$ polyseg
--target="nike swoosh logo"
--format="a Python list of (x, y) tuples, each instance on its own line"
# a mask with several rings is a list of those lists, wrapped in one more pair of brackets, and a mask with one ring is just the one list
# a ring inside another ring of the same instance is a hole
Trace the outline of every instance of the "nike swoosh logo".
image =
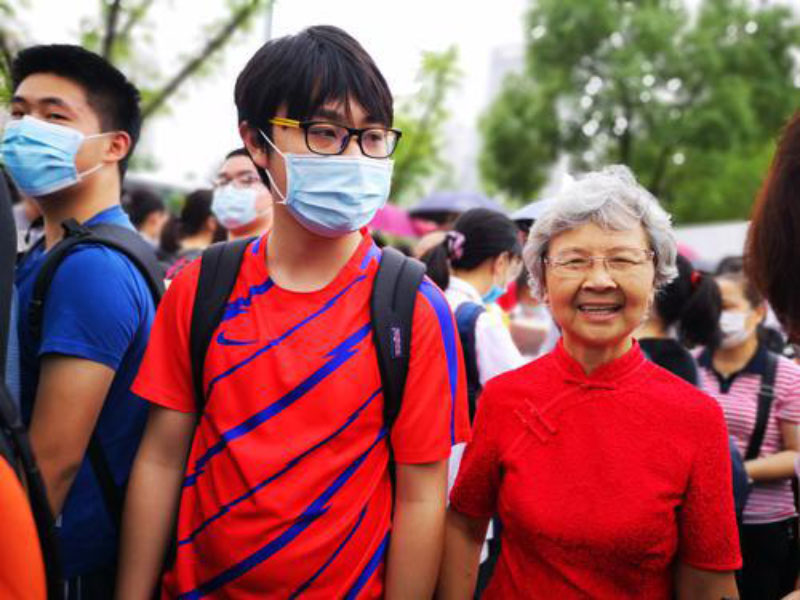
[(241, 346), (256, 344), (256, 340), (235, 340), (229, 339), (225, 337), (225, 331), (221, 331), (218, 335), (216, 340), (218, 344), (228, 346)]

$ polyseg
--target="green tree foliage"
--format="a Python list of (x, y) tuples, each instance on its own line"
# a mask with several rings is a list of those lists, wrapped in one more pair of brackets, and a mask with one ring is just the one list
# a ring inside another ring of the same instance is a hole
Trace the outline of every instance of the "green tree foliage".
[(745, 218), (770, 157), (774, 139), (782, 124), (799, 105), (798, 70), (792, 55), (800, 45), (800, 26), (788, 8), (772, 6), (757, 8), (745, 0), (704, 0), (695, 14), (689, 14), (681, 1), (672, 0), (538, 0), (532, 3), (526, 16), (527, 48), (525, 72), (508, 78), (499, 95), (482, 120), (484, 147), (479, 166), (488, 186), (519, 202), (530, 200), (540, 188), (556, 158), (566, 153), (572, 169), (579, 171), (617, 162), (630, 165), (641, 181), (683, 222)]
[(399, 103), (394, 125), (404, 132), (394, 157), (395, 163), (391, 198), (396, 201), (401, 202), (420, 196), (426, 183), (436, 176), (447, 177), (448, 165), (441, 156), (442, 144), (445, 138), (444, 127), (449, 115), (445, 105), (448, 95), (457, 85), (461, 75), (458, 65), (458, 48), (452, 47), (443, 52), (423, 52), (422, 63), (418, 76), (419, 90), (414, 96)]
[[(186, 81), (209, 74), (217, 64), (221, 51), (235, 34), (250, 27), (256, 15), (261, 14), (272, 4), (272, 0), (227, 0), (221, 3), (221, 16), (198, 31), (199, 42), (196, 47), (164, 63), (170, 66), (165, 74), (155, 65), (137, 61), (138, 51), (152, 42), (152, 29), (147, 18), (155, 4), (154, 0), (99, 0), (97, 17), (84, 19), (80, 24), (81, 37), (75, 42), (102, 55), (133, 78), (142, 93), (142, 111), (145, 118), (165, 108)], [(12, 5), (5, 0), (0, 0), (0, 100), (8, 97), (10, 82), (10, 61), (17, 50), (28, 44), (18, 33), (20, 24), (13, 18)]]

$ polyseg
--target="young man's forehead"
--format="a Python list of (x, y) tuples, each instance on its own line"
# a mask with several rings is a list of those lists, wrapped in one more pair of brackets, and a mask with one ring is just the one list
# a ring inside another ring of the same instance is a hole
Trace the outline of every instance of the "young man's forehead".
[(219, 172), (234, 176), (247, 173), (258, 173), (255, 165), (249, 157), (240, 155), (236, 155), (225, 160), (220, 167)]
[(47, 102), (61, 104), (77, 110), (88, 107), (88, 99), (86, 91), (81, 84), (65, 77), (50, 73), (34, 73), (23, 79), (14, 91), (12, 101), (22, 101), (30, 103), (38, 103)]
[[(310, 109), (310, 114), (306, 115), (296, 115), (301, 119), (333, 121), (337, 123), (354, 126), (360, 124), (371, 124), (390, 125), (387, 123), (383, 123), (382, 119), (376, 115), (372, 114), (360, 103), (354, 99), (350, 99), (347, 101), (340, 100), (336, 101), (328, 101)], [(279, 112), (278, 116), (287, 116), (285, 109)]]

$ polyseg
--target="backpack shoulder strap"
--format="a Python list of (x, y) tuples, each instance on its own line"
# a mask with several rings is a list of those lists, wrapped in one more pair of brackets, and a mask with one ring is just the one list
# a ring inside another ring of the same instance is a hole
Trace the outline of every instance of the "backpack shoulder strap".
[[(66, 257), (76, 246), (89, 243), (100, 244), (121, 253), (129, 259), (144, 277), (155, 303), (158, 303), (164, 291), (163, 270), (158, 262), (154, 251), (141, 237), (136, 231), (125, 227), (105, 223), (91, 226), (80, 224), (75, 219), (70, 219), (61, 224), (65, 232), (65, 237), (48, 252), (35, 281), (29, 308), (29, 325), (32, 336), (37, 342), (41, 339), (44, 310), (47, 295), (58, 268)], [(87, 449), (87, 454), (102, 495), (105, 506), (115, 527), (120, 528), (124, 492), (115, 481), (108, 460), (95, 430), (92, 434)]]
[(8, 338), (12, 317), (11, 311), (17, 243), (16, 227), (11, 206), (11, 199), (4, 175), (0, 172), (0, 371), (4, 376), (6, 367)]
[(190, 355), (192, 370), (192, 377), (198, 415), (202, 414), (206, 400), (203, 382), (204, 365), (207, 352), (214, 331), (220, 322), (225, 308), (236, 281), (246, 248), (253, 238), (231, 241), (211, 245), (202, 253), (199, 277), (192, 310), (190, 337)]
[(382, 250), (380, 265), (374, 282), (371, 298), (371, 320), (384, 397), (384, 424), (390, 430), (400, 412), (409, 365), (414, 308), (418, 290), (425, 273), (425, 267), (421, 262), (405, 256), (394, 248), (386, 247)]
[(775, 394), (774, 387), (778, 363), (778, 357), (773, 353), (768, 351), (767, 356), (765, 372), (762, 377), (758, 398), (757, 418), (747, 449), (744, 459), (745, 461), (754, 459), (758, 457), (767, 427), (771, 408)]
[(49, 288), (58, 268), (67, 255), (78, 245), (89, 243), (100, 244), (120, 252), (130, 260), (142, 274), (157, 305), (164, 291), (163, 271), (152, 248), (133, 230), (120, 226), (105, 223), (92, 226), (83, 225), (71, 218), (62, 224), (66, 236), (48, 252), (35, 281), (29, 308), (29, 327), (33, 338), (38, 341), (41, 337), (44, 306)]
[(476, 324), (479, 316), (485, 312), (485, 308), (476, 302), (464, 302), (457, 307), (455, 314), (455, 318), (464, 357), (468, 391), (468, 400), (470, 420), (474, 419), (478, 395), (481, 389), (480, 378), (478, 369), (476, 345)]

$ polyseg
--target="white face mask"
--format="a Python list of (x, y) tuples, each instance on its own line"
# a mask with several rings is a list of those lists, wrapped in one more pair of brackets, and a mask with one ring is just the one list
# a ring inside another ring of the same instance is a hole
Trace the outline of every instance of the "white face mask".
[(258, 191), (252, 188), (236, 188), (233, 183), (214, 189), (211, 210), (222, 226), (229, 230), (238, 228), (248, 225), (261, 216), (257, 209)]
[(750, 337), (752, 330), (747, 327), (747, 319), (750, 312), (744, 312), (728, 310), (722, 312), (720, 318), (720, 328), (723, 334), (723, 338), (721, 344), (721, 348), (732, 348), (740, 345), (746, 341)]

